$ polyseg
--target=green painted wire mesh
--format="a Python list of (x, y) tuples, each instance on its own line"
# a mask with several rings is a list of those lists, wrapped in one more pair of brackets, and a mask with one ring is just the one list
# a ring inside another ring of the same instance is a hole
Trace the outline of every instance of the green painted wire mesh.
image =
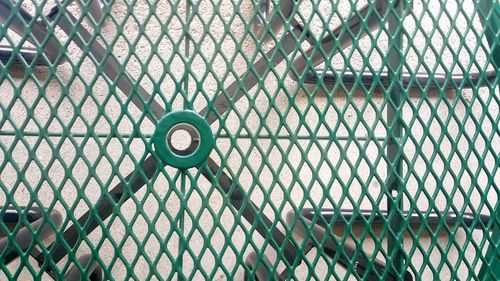
[[(87, 278), (98, 264), (105, 279), (126, 280), (202, 280), (251, 279), (260, 268), (296, 280), (334, 280), (402, 278), (406, 271), (416, 280), (498, 280), (500, 276), (500, 218), (499, 207), (500, 101), (498, 70), (500, 63), (500, 4), (493, 0), (387, 2), (385, 11), (378, 12), (379, 0), (312, 1), (190, 0), (111, 0), (105, 3), (102, 18), (91, 16), (91, 1), (66, 1), (0, 0), (0, 42), (2, 54), (0, 80), (0, 218), (12, 207), (21, 215), (18, 224), (0, 223), (0, 279), (65, 279), (73, 266)], [(208, 160), (186, 171), (164, 164), (151, 141), (160, 119), (167, 113), (184, 109), (198, 112), (211, 123), (215, 144)], [(42, 240), (42, 229), (28, 223), (27, 209), (39, 207), (43, 214), (42, 224), (51, 234)], [(325, 225), (325, 236), (314, 235), (313, 224), (299, 214), (308, 207), (314, 209), (312, 222)], [(359, 215), (362, 209), (370, 211), (361, 221), (342, 215), (340, 209)], [(25, 246), (16, 239), (26, 228), (33, 238)], [(325, 220), (321, 210), (334, 209), (333, 220)], [(23, 48), (33, 48), (34, 60), (22, 55)], [(362, 257), (369, 262), (364, 273), (357, 270)], [(387, 264), (380, 272), (375, 269), (375, 258)], [(59, 226), (50, 215), (56, 211), (63, 216)], [(279, 8), (291, 2), (290, 18)], [(71, 227), (79, 234), (72, 241), (66, 234)], [(288, 257), (285, 245), (294, 245), (294, 256)], [(253, 209), (254, 221), (245, 216), (245, 208)], [(271, 29), (272, 21), (282, 22), (283, 28)], [(267, 19), (259, 9), (270, 5)], [(255, 252), (257, 264), (245, 262)], [(355, 18), (361, 18), (359, 28), (350, 25)], [(83, 263), (81, 257), (90, 254), (91, 263)], [(255, 88), (245, 84), (257, 76)], [(306, 240), (296, 233), (305, 227)], [(330, 46), (321, 39), (333, 35)], [(228, 102), (218, 108), (218, 96)], [(473, 214), (466, 224), (462, 214)], [(338, 248), (328, 252), (329, 242)], [(253, 65), (262, 59), (264, 68)], [(437, 223), (428, 222), (437, 213)], [(270, 219), (263, 229), (264, 215)], [(104, 51), (97, 56), (96, 45)], [(411, 223), (409, 217), (417, 218), (418, 223)], [(240, 200), (232, 200), (242, 190)], [(20, 255), (10, 262), (10, 254)], [(447, 215), (456, 217), (450, 224)], [(366, 13), (359, 12), (368, 3)], [(353, 41), (346, 47), (341, 41)], [(33, 19), (22, 16), (26, 11)]]

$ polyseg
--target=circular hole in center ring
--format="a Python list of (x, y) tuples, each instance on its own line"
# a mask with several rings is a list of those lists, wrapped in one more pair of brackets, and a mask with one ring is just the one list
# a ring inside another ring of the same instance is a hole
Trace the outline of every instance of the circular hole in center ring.
[(200, 142), (200, 135), (197, 129), (192, 125), (188, 123), (180, 123), (175, 125), (168, 131), (167, 136), (167, 141), (169, 149), (177, 155), (186, 156), (194, 153), (199, 146)]
[[(161, 120), (156, 127), (153, 137), (153, 142), (156, 152), (165, 163), (174, 167), (185, 169), (194, 167), (207, 159), (215, 143), (210, 126), (206, 120), (193, 111), (184, 110), (167, 113)], [(187, 140), (183, 143), (182, 138), (177, 144), (175, 138), (176, 132), (181, 133), (189, 133), (191, 140)]]

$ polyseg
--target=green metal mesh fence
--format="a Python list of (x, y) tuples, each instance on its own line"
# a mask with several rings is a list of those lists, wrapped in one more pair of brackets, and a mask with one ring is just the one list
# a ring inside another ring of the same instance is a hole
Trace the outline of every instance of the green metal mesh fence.
[(495, 0), (422, 1), (348, 0), (321, 1), (317, 0), (177, 0), (77, 0), (0, 0), (0, 218), (0, 279), (113, 280), (203, 280), (289, 280), (500, 280), (500, 197), (500, 99), (498, 70), (500, 63), (500, 3)]

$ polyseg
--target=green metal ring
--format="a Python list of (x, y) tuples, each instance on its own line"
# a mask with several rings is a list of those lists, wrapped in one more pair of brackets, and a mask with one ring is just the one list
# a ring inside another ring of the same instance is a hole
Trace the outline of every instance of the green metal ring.
[[(153, 141), (156, 151), (165, 163), (174, 167), (182, 169), (192, 168), (207, 159), (215, 143), (211, 129), (206, 120), (196, 113), (188, 110), (182, 110), (166, 114), (160, 121), (157, 126), (153, 137)], [(199, 144), (193, 152), (187, 155), (180, 155), (172, 150), (167, 143), (167, 135), (174, 126), (184, 123), (192, 125), (196, 129), (199, 136)]]

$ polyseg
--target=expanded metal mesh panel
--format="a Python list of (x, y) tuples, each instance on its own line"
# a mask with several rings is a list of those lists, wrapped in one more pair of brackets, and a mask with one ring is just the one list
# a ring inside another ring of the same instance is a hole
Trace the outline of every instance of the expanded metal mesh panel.
[(67, 1), (0, 0), (0, 218), (0, 279), (110, 280), (255, 280), (438, 280), (500, 280), (500, 187), (500, 93), (498, 88), (500, 57), (500, 3), (494, 0), (432, 1), (340, 0), (330, 1), (252, 0), (168, 1), (89, 0)]

